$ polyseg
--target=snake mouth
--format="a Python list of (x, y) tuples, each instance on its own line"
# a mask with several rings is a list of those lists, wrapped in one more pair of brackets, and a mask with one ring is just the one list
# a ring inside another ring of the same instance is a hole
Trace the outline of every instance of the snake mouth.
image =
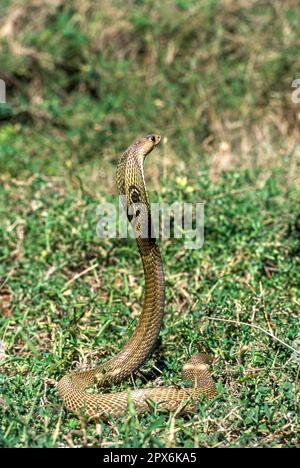
[(145, 137), (148, 139), (152, 141), (154, 145), (155, 146), (159, 144), (161, 140), (161, 136), (156, 134), (149, 134)]

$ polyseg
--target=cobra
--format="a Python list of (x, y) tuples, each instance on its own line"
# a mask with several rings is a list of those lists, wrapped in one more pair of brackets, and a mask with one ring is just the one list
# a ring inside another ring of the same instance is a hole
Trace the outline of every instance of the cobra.
[[(96, 383), (100, 387), (121, 381), (138, 369), (151, 354), (155, 346), (160, 330), (164, 313), (165, 299), (165, 285), (161, 253), (156, 239), (151, 229), (151, 210), (144, 177), (144, 161), (146, 156), (160, 143), (161, 137), (155, 134), (150, 134), (133, 143), (122, 155), (117, 166), (117, 186), (120, 194), (127, 203), (127, 212), (128, 220), (132, 223), (134, 217), (134, 226), (137, 245), (143, 265), (145, 284), (143, 309), (134, 332), (124, 348), (116, 355), (103, 364), (91, 369), (74, 371), (64, 376), (58, 383), (58, 392), (68, 410), (78, 413), (84, 413), (91, 418), (95, 418), (107, 415), (119, 416), (123, 414), (128, 406), (128, 392), (91, 394), (86, 389)], [(135, 389), (131, 391), (131, 398), (138, 412), (146, 411), (149, 406), (149, 401), (153, 401), (161, 407), (171, 410), (181, 408), (187, 411), (193, 411), (200, 394), (205, 394), (207, 398), (213, 398), (216, 394), (215, 385), (209, 370), (210, 357), (202, 353), (198, 353), (190, 358), (183, 369), (183, 376), (191, 382), (191, 387), (162, 387)]]

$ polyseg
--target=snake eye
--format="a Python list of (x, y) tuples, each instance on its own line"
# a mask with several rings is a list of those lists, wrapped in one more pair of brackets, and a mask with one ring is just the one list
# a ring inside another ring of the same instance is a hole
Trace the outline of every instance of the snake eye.
[(149, 134), (148, 136), (147, 134), (147, 138), (153, 142), (154, 143), (158, 142), (157, 141), (157, 136), (153, 134)]

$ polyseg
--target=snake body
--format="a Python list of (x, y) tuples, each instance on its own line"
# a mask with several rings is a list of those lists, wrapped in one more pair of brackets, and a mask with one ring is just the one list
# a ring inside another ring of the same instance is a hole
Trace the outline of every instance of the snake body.
[[(140, 367), (151, 353), (154, 347), (161, 327), (164, 311), (164, 276), (161, 255), (152, 227), (151, 212), (144, 176), (144, 159), (160, 141), (160, 136), (151, 134), (134, 143), (124, 152), (119, 161), (117, 169), (117, 184), (119, 192), (126, 206), (128, 220), (133, 226), (137, 244), (142, 261), (145, 279), (144, 303), (142, 312), (135, 330), (125, 347), (115, 356), (103, 364), (91, 369), (71, 372), (63, 377), (58, 384), (58, 391), (67, 409), (79, 413), (84, 413), (91, 418), (107, 415), (121, 416), (127, 408), (129, 397), (128, 392), (94, 394), (87, 392), (86, 388), (95, 384), (100, 387), (123, 380)], [(193, 383), (193, 387), (185, 388), (165, 387), (138, 389), (130, 391), (131, 399), (139, 412), (147, 410), (149, 400), (153, 400), (161, 406), (168, 409), (177, 409), (180, 405), (185, 406), (185, 410), (192, 410), (199, 395), (203, 392), (209, 398), (215, 397), (215, 386), (209, 371), (210, 358), (206, 354), (198, 353), (190, 358), (183, 370), (184, 376)]]

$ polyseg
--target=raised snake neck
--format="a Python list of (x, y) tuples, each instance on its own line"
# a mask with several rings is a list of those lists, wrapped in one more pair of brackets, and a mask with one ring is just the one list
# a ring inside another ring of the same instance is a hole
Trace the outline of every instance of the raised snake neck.
[[(119, 161), (117, 169), (117, 184), (119, 192), (127, 206), (127, 216), (134, 228), (137, 245), (139, 250), (143, 265), (145, 280), (145, 286), (143, 310), (133, 334), (125, 346), (117, 355), (101, 365), (91, 369), (69, 373), (58, 382), (58, 389), (60, 396), (69, 410), (79, 413), (83, 413), (92, 418), (111, 414), (117, 416), (123, 414), (128, 404), (128, 392), (92, 394), (85, 391), (86, 387), (93, 385), (104, 386), (109, 383), (121, 381), (133, 372), (138, 369), (151, 353), (154, 347), (161, 327), (164, 310), (164, 276), (160, 251), (155, 237), (152, 232), (151, 211), (145, 184), (143, 167), (145, 158), (160, 141), (160, 136), (151, 134), (134, 143), (124, 152)], [(165, 408), (174, 409), (186, 402), (185, 410), (192, 410), (195, 401), (200, 393), (204, 393), (210, 398), (215, 396), (215, 386), (209, 372), (210, 358), (204, 354), (200, 353), (191, 358), (184, 367), (184, 376), (193, 382), (194, 388), (186, 388), (164, 387), (140, 389), (131, 391), (131, 398), (139, 412), (147, 409), (149, 400), (153, 400)]]

